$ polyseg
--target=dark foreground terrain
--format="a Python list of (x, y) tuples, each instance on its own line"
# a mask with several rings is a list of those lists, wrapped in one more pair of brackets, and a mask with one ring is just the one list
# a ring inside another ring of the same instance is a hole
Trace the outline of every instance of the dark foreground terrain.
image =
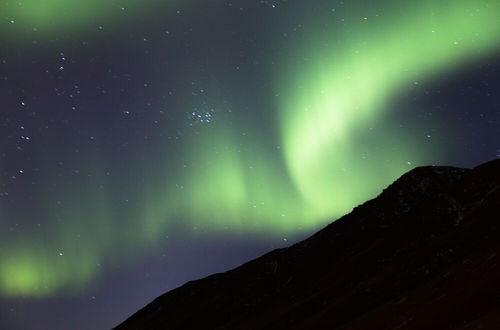
[(149, 329), (428, 329), (500, 329), (500, 159), (469, 170), (449, 167), (422, 167), (405, 174), (375, 199), (367, 202), (306, 240), (287, 248), (276, 250), (233, 270), (188, 283), (161, 296), (120, 325), (114, 330)]

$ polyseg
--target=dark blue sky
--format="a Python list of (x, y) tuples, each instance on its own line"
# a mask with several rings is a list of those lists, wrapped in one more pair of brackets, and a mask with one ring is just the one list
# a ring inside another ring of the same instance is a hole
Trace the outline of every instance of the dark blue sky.
[(112, 327), (162, 293), (194, 279), (235, 267), (272, 249), (288, 245), (307, 236), (379, 192), (401, 174), (415, 166), (431, 164), (470, 167), (500, 156), (500, 33), (498, 4), (494, 0), (441, 2), (428, 0), (417, 3), (410, 1), (230, 1), (151, 3), (140, 8), (125, 0), (118, 5), (96, 2), (64, 4), (57, 0), (47, 1), (45, 7), (29, 1), (17, 8), (7, 1), (0, 0), (0, 329), (104, 329)]

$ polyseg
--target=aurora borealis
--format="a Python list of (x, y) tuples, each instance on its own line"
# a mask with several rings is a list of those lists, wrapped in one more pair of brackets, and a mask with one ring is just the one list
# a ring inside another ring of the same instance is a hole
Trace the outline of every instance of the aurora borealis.
[[(286, 245), (295, 237), (308, 235), (375, 195), (399, 176), (417, 165), (438, 164), (469, 166), (500, 156), (500, 108), (498, 71), (500, 46), (500, 2), (494, 0), (354, 1), (150, 1), (140, 6), (134, 1), (69, 1), (55, 0), (15, 2), (0, 0), (0, 128), (0, 319), (10, 330), (37, 326), (43, 329), (98, 329), (110, 327), (159, 294), (197, 276), (232, 267), (273, 247)], [(124, 300), (138, 299), (117, 307), (117, 294), (105, 287), (131, 292)], [(95, 324), (77, 325), (79, 319), (89, 318), (81, 309), (93, 312)], [(210, 256), (196, 258), (205, 245), (215, 245)], [(64, 317), (50, 314), (63, 305)]]
[[(353, 177), (332, 169), (347, 169), (354, 166), (354, 173), (371, 173), (361, 181), (378, 190), (392, 176), (403, 171), (404, 160), (415, 157), (421, 161), (426, 155), (417, 153), (420, 148), (403, 141), (396, 144), (397, 136), (387, 133), (375, 138), (375, 144), (393, 145), (400, 155), (388, 154), (390, 162), (381, 157), (359, 165), (361, 155), (374, 147), (363, 148), (359, 143), (353, 143), (376, 119), (387, 106), (387, 102), (403, 88), (460, 64), (472, 57), (480, 56), (498, 48), (500, 24), (499, 15), (500, 3), (478, 2), (471, 8), (471, 1), (425, 1), (418, 4), (387, 9), (384, 13), (386, 20), (382, 25), (374, 18), (363, 17), (361, 12), (354, 11), (352, 19), (367, 21), (356, 30), (348, 32), (349, 36), (345, 38), (333, 28), (329, 33), (340, 35), (336, 37), (345, 41), (341, 45), (323, 46), (331, 36), (303, 48), (312, 54), (310, 64), (295, 63), (298, 70), (292, 75), (299, 78), (291, 86), (290, 97), (285, 97), (283, 125), (286, 160), (294, 181), (304, 197), (318, 208), (325, 210), (324, 215), (345, 213), (353, 204), (370, 196), (374, 191), (370, 188), (353, 186)], [(339, 212), (329, 196), (337, 191), (344, 191), (347, 197)], [(373, 171), (374, 167), (391, 175), (379, 179)]]

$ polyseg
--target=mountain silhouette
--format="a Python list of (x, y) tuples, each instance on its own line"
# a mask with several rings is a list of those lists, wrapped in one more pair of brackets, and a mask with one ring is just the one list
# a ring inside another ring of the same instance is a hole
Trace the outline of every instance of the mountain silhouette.
[(227, 272), (190, 282), (161, 296), (118, 326), (114, 330), (151, 329), (361, 329), (500, 329), (500, 160), (496, 160), (471, 169), (448, 167), (419, 167), (407, 173), (384, 190), (378, 197), (363, 204), (307, 239), (288, 248), (278, 249)]

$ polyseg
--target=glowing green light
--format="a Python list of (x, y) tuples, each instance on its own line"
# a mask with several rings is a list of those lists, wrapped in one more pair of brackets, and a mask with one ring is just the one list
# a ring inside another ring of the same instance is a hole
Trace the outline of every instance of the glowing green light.
[[(28, 0), (18, 1), (0, 0), (0, 10), (3, 18), (12, 23), (11, 27), (15, 33), (23, 33), (27, 31), (31, 33), (37, 32), (37, 38), (46, 33), (50, 36), (55, 34), (61, 36), (70, 31), (74, 31), (89, 29), (94, 31), (99, 27), (111, 25), (116, 19), (123, 19), (137, 23), (138, 13), (153, 8), (157, 8), (160, 4), (162, 9), (157, 9), (165, 14), (172, 13), (174, 5), (180, 3), (176, 0), (163, 1), (155, 0), (151, 0), (139, 2), (134, 0), (123, 0), (119, 1), (101, 0)], [(186, 0), (182, 2), (186, 6)], [(6, 33), (11, 33), (9, 29)]]
[(21, 246), (15, 246), (4, 249), (0, 255), (0, 291), (4, 296), (11, 297), (21, 296), (32, 297), (46, 297), (63, 288), (68, 291), (77, 292), (84, 289), (87, 284), (89, 279), (96, 275), (98, 262), (97, 251), (91, 251), (88, 247), (75, 253), (75, 249), (55, 250), (42, 246), (38, 246), (32, 243)]
[[(437, 158), (432, 150), (426, 150), (416, 141), (407, 141), (388, 123), (384, 122), (392, 99), (399, 96), (410, 86), (498, 50), (500, 41), (500, 2), (491, 0), (400, 1), (365, 19), (358, 7), (344, 14), (343, 19), (334, 15), (314, 18), (309, 31), (304, 31), (306, 41), (289, 45), (286, 70), (282, 66), (276, 76), (279, 86), (285, 90), (278, 99), (280, 141), (267, 141), (256, 128), (243, 139), (236, 118), (216, 113), (214, 122), (185, 139), (173, 157), (165, 147), (165, 155), (130, 156), (130, 170), (135, 180), (123, 175), (123, 182), (104, 176), (85, 176), (67, 183), (50, 169), (41, 170), (45, 179), (41, 218), (45, 219), (43, 235), (35, 230), (24, 237), (11, 237), (9, 229), (0, 221), (0, 294), (9, 297), (44, 297), (57, 293), (83, 290), (98, 273), (103, 264), (112, 259), (129, 259), (160, 241), (173, 230), (176, 221), (181, 222), (194, 233), (220, 232), (269, 234), (275, 237), (315, 228), (347, 212), (354, 206), (373, 196), (402, 173), (420, 163), (428, 163)], [(89, 24), (88, 20), (122, 11), (121, 7), (106, 1), (29, 0), (20, 2), (0, 1), (3, 16), (24, 24), (37, 25), (48, 30), (58, 27), (76, 28)], [(91, 173), (103, 173), (104, 164), (77, 165)], [(106, 158), (88, 151), (88, 159), (96, 160)], [(127, 9), (138, 2), (127, 0), (120, 4)], [(0, 204), (1, 216), (6, 218), (8, 211)], [(155, 162), (154, 171), (148, 162)]]
[[(360, 202), (373, 194), (382, 184), (399, 175), (406, 169), (403, 165), (405, 159), (417, 159), (422, 162), (422, 156), (415, 153), (416, 148), (387, 131), (384, 124), (377, 121), (389, 107), (388, 101), (413, 84), (464, 63), (470, 59), (490, 53), (498, 48), (500, 40), (500, 3), (496, 1), (433, 1), (413, 2), (384, 11), (384, 20), (378, 24), (376, 15), (372, 24), (356, 12), (344, 21), (358, 21), (356, 28), (343, 32), (342, 24), (331, 24), (331, 29), (321, 29), (324, 35), (314, 29), (312, 40), (299, 45), (298, 56), (294, 58), (291, 66), (296, 68), (282, 83), (289, 88), (281, 105), (283, 125), (282, 129), (287, 163), (293, 180), (304, 198), (327, 214), (340, 215), (356, 202)], [(358, 140), (372, 127), (379, 129), (375, 139)], [(367, 162), (363, 157), (367, 152), (373, 155)], [(334, 15), (330, 20), (339, 20)]]

